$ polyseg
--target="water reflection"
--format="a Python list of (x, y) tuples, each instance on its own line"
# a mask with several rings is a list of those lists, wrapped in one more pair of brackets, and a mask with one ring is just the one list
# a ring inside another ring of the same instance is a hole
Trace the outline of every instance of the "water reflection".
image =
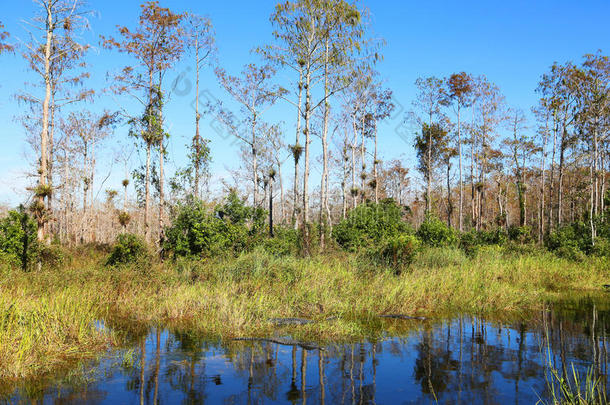
[(582, 372), (592, 366), (605, 385), (607, 381), (607, 347), (609, 302), (586, 299), (557, 306), (551, 311), (543, 311), (527, 322), (502, 323), (488, 322), (477, 318), (463, 317), (435, 324), (415, 323), (411, 334), (377, 341), (328, 346), (323, 350), (308, 350), (265, 342), (235, 342), (213, 343), (189, 333), (154, 330), (142, 336), (135, 336), (132, 351), (117, 353), (88, 367), (86, 372), (65, 377), (61, 383), (25, 384), (12, 390), (6, 401), (22, 403), (130, 403), (151, 404), (177, 403), (200, 404), (210, 403), (241, 404), (277, 403), (310, 404), (454, 403), (458, 404), (535, 403), (547, 394), (545, 371), (549, 362), (565, 374), (571, 372), (571, 363)]

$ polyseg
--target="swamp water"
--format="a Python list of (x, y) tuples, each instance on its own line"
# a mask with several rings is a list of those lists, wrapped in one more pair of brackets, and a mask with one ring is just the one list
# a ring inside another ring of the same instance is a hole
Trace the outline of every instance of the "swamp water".
[(588, 371), (598, 378), (603, 387), (607, 387), (607, 340), (610, 329), (610, 297), (601, 299), (585, 298), (553, 305), (551, 309), (534, 314), (528, 321), (498, 322), (463, 316), (446, 321), (387, 321), (408, 323), (411, 330), (400, 337), (387, 337), (374, 342), (369, 341), (325, 346), (324, 350), (312, 350), (266, 342), (210, 342), (193, 335), (151, 330), (141, 338), (134, 338), (133, 347), (111, 352), (97, 361), (85, 363), (72, 372), (36, 383), (24, 382), (10, 389), (0, 402), (17, 403), (170, 404), (179, 403), (242, 404), (279, 403), (308, 404), (385, 404), (410, 403), (501, 404), (533, 404), (549, 398), (550, 364), (561, 374), (576, 370), (584, 378)]

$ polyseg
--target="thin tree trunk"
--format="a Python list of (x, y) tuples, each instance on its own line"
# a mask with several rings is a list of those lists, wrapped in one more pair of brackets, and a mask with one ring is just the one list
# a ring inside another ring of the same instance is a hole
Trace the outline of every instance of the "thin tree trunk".
[(151, 240), (151, 234), (149, 218), (150, 198), (150, 177), (151, 155), (152, 142), (147, 142), (146, 161), (145, 187), (144, 228), (145, 226), (145, 239), (149, 244)]
[(361, 175), (360, 173), (361, 181), (361, 202), (364, 203), (366, 194), (365, 190), (366, 190), (365, 182), (366, 176), (365, 169), (366, 171), (365, 148), (365, 115), (363, 110), (361, 122), (362, 127), (361, 130), (361, 143), (360, 147), (361, 161)]
[(558, 196), (557, 219), (557, 224), (559, 227), (562, 223), (563, 211), (563, 189), (564, 175), (565, 155), (567, 130), (564, 126), (560, 145), (560, 155), (559, 168), (558, 191)]
[(253, 119), (251, 129), (251, 134), (252, 138), (251, 143), (251, 150), (253, 162), (253, 207), (256, 208), (258, 203), (258, 197), (257, 193), (258, 183), (258, 166), (256, 144), (256, 136), (257, 114), (253, 113)]
[(378, 164), (378, 145), (377, 122), (375, 118), (374, 125), (374, 159), (373, 166), (374, 182), (375, 188), (374, 186), (375, 201), (376, 205), (379, 201), (379, 197)]
[(269, 235), (272, 239), (274, 236), (274, 232), (273, 213), (273, 182), (274, 180), (272, 176), (269, 176)]
[[(47, 211), (53, 218), (53, 195), (55, 190), (53, 190), (53, 175), (54, 153), (54, 141), (55, 119), (55, 113), (56, 109), (55, 102), (55, 86), (53, 83), (51, 95), (50, 114), (48, 150), (47, 183), (51, 192), (47, 196)], [(50, 235), (54, 233), (51, 229), (52, 225), (47, 221), (45, 224), (47, 230), (45, 231), (46, 235)]]
[(294, 174), (293, 197), (293, 203), (292, 220), (295, 229), (298, 229), (298, 217), (297, 215), (299, 195), (299, 162), (301, 151), (299, 142), (301, 127), (301, 121), (302, 113), (301, 109), (302, 105), (303, 75), (302, 70), (299, 70), (298, 95), (297, 119), (295, 143), (293, 152), (294, 162)]
[(309, 173), (310, 144), (311, 106), (311, 62), (308, 62), (306, 73), (306, 80), (305, 89), (306, 93), (305, 110), (305, 128), (304, 132), (305, 136), (305, 146), (304, 144), (305, 155), (303, 179), (303, 187), (302, 192), (303, 196), (302, 201), (303, 219), (302, 228), (303, 226), (304, 252), (306, 255), (310, 255), (309, 236), (309, 195), (308, 191)]
[(432, 170), (432, 113), (430, 113), (429, 120), (428, 134), (427, 157), (427, 177), (426, 200), (426, 214), (431, 214), (431, 192)]
[(541, 244), (543, 240), (545, 228), (544, 221), (545, 194), (546, 166), (546, 151), (548, 140), (548, 116), (547, 114), (545, 126), (545, 131), (543, 137), (543, 143), (541, 159), (541, 180), (539, 212), (539, 233), (538, 242)]
[(356, 167), (356, 154), (355, 149), (356, 151), (357, 137), (357, 130), (355, 121), (355, 117), (352, 117), (352, 124), (354, 137), (351, 146), (351, 161), (352, 165), (351, 169), (352, 185), (351, 191), (352, 199), (352, 203), (354, 210), (357, 206), (357, 193), (355, 173)]
[(201, 146), (200, 127), (199, 98), (200, 75), (199, 46), (198, 38), (196, 38), (195, 43), (196, 72), (196, 85), (195, 108), (195, 121), (196, 125), (195, 138), (195, 153), (196, 155), (194, 164), (195, 168), (195, 175), (194, 194), (198, 200), (200, 197), (199, 187), (200, 181), (200, 162)]
[(323, 168), (321, 177), (320, 198), (320, 211), (319, 215), (320, 229), (319, 241), (320, 243), (320, 249), (323, 250), (325, 246), (325, 239), (326, 225), (329, 221), (329, 218), (325, 218), (326, 214), (327, 198), (326, 194), (327, 188), (326, 183), (328, 180), (328, 141), (327, 143), (330, 108), (328, 99), (329, 95), (329, 73), (328, 69), (329, 59), (329, 40), (326, 38), (325, 47), (324, 87), (324, 106), (323, 119), (322, 138), (323, 160)]
[(550, 232), (554, 223), (553, 220), (553, 216), (554, 208), (553, 204), (555, 192), (555, 168), (556, 164), (555, 161), (556, 157), (557, 139), (558, 126), (556, 114), (554, 111), (553, 116), (554, 125), (553, 132), (553, 145), (551, 163), (551, 168), (549, 190), (548, 209), (547, 228), (547, 232)]
[(460, 105), (458, 101), (457, 112), (457, 119), (458, 141), (459, 169), (459, 227), (459, 231), (462, 232), (463, 230), (463, 174), (462, 151), (461, 126), (461, 118)]
[(41, 155), (40, 159), (39, 184), (39, 188), (37, 197), (39, 208), (42, 211), (38, 213), (37, 222), (37, 238), (39, 242), (46, 242), (45, 227), (46, 218), (44, 214), (45, 200), (45, 195), (44, 190), (47, 186), (48, 166), (47, 168), (48, 160), (47, 154), (48, 150), (49, 122), (49, 109), (51, 97), (51, 69), (52, 47), (54, 32), (53, 10), (51, 4), (46, 4), (46, 41), (44, 51), (44, 69), (45, 97), (43, 102), (42, 123), (40, 151)]

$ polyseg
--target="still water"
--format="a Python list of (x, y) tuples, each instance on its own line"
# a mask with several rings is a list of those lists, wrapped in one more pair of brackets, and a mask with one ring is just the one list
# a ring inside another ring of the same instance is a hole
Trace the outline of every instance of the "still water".
[(12, 403), (172, 404), (176, 403), (243, 404), (281, 403), (304, 404), (385, 404), (408, 403), (505, 404), (533, 404), (548, 397), (548, 367), (550, 363), (560, 372), (572, 372), (572, 366), (583, 374), (590, 369), (605, 384), (607, 376), (607, 340), (610, 322), (610, 300), (585, 298), (560, 304), (535, 314), (525, 321), (500, 322), (465, 316), (446, 321), (389, 321), (394, 322), (410, 322), (410, 331), (399, 337), (387, 337), (379, 340), (330, 345), (321, 350), (311, 350), (265, 342), (210, 342), (189, 334), (154, 330), (140, 338), (135, 337), (132, 348), (111, 353), (95, 363), (89, 363), (46, 383), (23, 383), (2, 400)]

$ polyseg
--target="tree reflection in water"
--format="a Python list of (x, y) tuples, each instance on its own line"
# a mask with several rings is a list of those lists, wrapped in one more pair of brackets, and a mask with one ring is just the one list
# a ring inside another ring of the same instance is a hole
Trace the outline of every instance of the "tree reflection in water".
[(73, 371), (64, 382), (45, 380), (15, 387), (7, 399), (17, 402), (38, 401), (61, 403), (139, 403), (143, 404), (184, 403), (194, 404), (219, 403), (366, 404), (404, 402), (481, 403), (535, 403), (546, 391), (546, 367), (550, 363), (565, 376), (570, 372), (572, 362), (580, 372), (591, 366), (607, 387), (607, 329), (610, 303), (583, 300), (564, 304), (542, 312), (526, 322), (500, 323), (462, 316), (451, 321), (425, 324), (414, 323), (412, 331), (404, 336), (377, 341), (326, 346), (324, 351), (254, 342), (211, 342), (206, 338), (182, 331), (173, 332), (153, 330), (147, 335), (133, 335), (136, 358), (131, 364), (121, 365), (114, 356), (89, 365), (94, 375), (77, 379)]

